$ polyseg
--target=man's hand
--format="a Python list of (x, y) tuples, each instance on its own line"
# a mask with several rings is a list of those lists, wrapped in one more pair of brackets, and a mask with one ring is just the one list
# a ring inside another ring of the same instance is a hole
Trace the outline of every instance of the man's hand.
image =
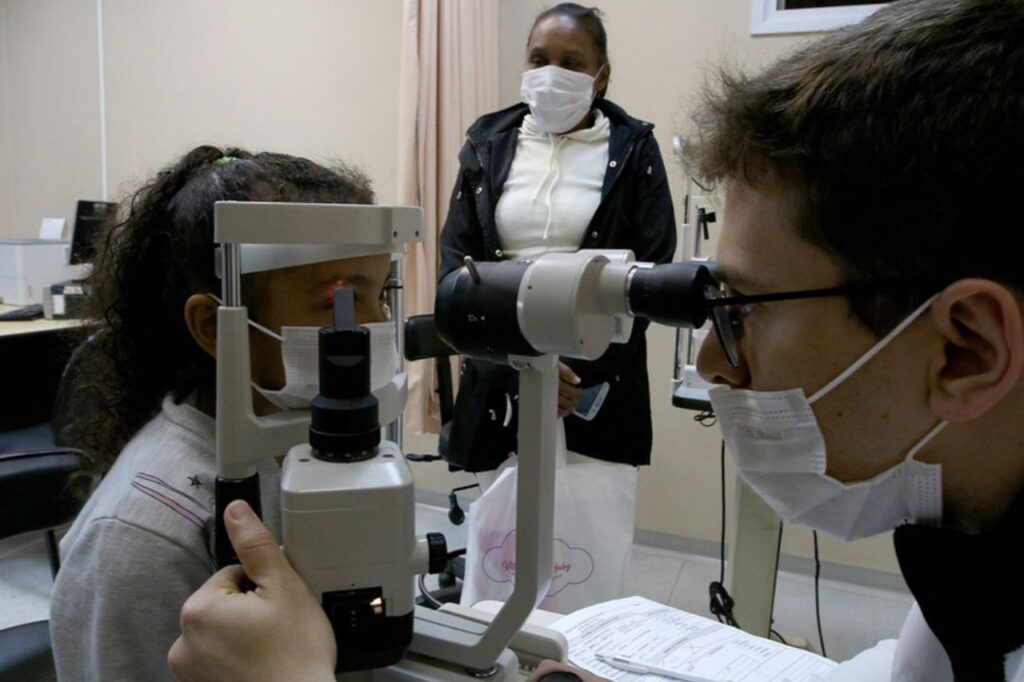
[(174, 675), (184, 682), (252, 680), (271, 682), (301, 680), (305, 682), (333, 681), (336, 655), (333, 631), (322, 609), (301, 578), (293, 569), (270, 533), (244, 501), (234, 501), (225, 510), (225, 526), (241, 564), (224, 568), (215, 574), (184, 603), (181, 615), (182, 634), (168, 652), (168, 663)]
[(564, 417), (571, 413), (578, 403), (584, 389), (577, 387), (581, 380), (566, 364), (559, 362), (559, 368), (558, 417)]

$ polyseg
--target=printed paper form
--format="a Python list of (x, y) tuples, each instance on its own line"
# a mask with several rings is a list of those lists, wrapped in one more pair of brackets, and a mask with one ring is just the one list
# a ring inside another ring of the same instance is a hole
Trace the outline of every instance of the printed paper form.
[(815, 654), (752, 635), (710, 619), (692, 614), (640, 597), (628, 597), (585, 608), (568, 615), (549, 626), (565, 635), (569, 643), (568, 655), (570, 663), (612, 680), (636, 681), (668, 679), (659, 675), (645, 675), (621, 671), (598, 660), (597, 654), (608, 656), (627, 655), (637, 661), (725, 682), (815, 682), (827, 676), (839, 664)]

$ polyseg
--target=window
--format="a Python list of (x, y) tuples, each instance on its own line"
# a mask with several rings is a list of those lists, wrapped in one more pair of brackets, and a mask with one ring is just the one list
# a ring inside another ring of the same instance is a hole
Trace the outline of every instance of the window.
[(751, 34), (759, 35), (827, 31), (860, 21), (882, 6), (886, 0), (752, 0)]

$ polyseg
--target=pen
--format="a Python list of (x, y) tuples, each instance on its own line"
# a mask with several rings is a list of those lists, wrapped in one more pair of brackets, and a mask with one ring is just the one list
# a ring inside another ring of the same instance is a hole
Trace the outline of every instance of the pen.
[(623, 671), (641, 674), (654, 674), (685, 682), (729, 682), (726, 680), (717, 680), (655, 665), (638, 662), (629, 657), (624, 655), (610, 656), (598, 654), (596, 658), (612, 667)]

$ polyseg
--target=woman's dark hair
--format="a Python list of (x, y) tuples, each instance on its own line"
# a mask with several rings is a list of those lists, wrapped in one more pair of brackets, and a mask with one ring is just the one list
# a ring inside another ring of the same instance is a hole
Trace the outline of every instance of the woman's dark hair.
[[(609, 63), (606, 34), (602, 19), (604, 14), (596, 7), (585, 7), (576, 3), (564, 2), (543, 11), (536, 17), (528, 36), (527, 45), (535, 27), (544, 20), (552, 16), (562, 16), (570, 18), (576, 22), (590, 37), (598, 54), (600, 65), (603, 66)], [(597, 97), (604, 96), (603, 90)]]
[(608, 64), (607, 37), (603, 22), (603, 13), (596, 7), (586, 7), (576, 3), (564, 2), (556, 5), (539, 13), (533, 23), (527, 40), (539, 23), (552, 16), (564, 16), (572, 19), (581, 26), (592, 39), (600, 60), (601, 65)]
[(1024, 290), (1020, 255), (1019, 203), (1024, 111), (1024, 4), (1018, 0), (906, 0), (886, 5), (862, 23), (834, 33), (781, 60), (754, 77), (723, 73), (715, 87), (706, 90), (704, 106), (697, 115), (698, 138), (693, 148), (698, 173), (711, 180), (738, 177), (753, 185), (766, 179), (777, 179), (792, 197), (799, 236), (831, 253), (850, 280), (901, 277), (931, 282), (933, 286), (867, 301), (852, 301), (854, 311), (875, 333), (882, 333), (945, 283), (971, 276), (990, 278)]
[[(202, 385), (213, 384), (214, 361), (195, 343), (183, 321), (185, 301), (193, 294), (221, 290), (215, 271), (213, 232), (215, 202), (225, 200), (278, 202), (373, 203), (374, 196), (367, 176), (341, 163), (330, 169), (303, 158), (274, 153), (253, 154), (243, 150), (200, 145), (160, 172), (120, 207), (122, 220), (98, 237), (93, 273), (88, 280), (88, 316), (94, 323), (76, 376), (72, 406), (74, 415), (65, 432), (65, 440), (84, 450), (93, 471), (105, 472), (126, 443), (159, 409), (163, 397), (169, 394), (178, 402)], [(258, 306), (258, 275), (247, 276), (247, 304)]]

